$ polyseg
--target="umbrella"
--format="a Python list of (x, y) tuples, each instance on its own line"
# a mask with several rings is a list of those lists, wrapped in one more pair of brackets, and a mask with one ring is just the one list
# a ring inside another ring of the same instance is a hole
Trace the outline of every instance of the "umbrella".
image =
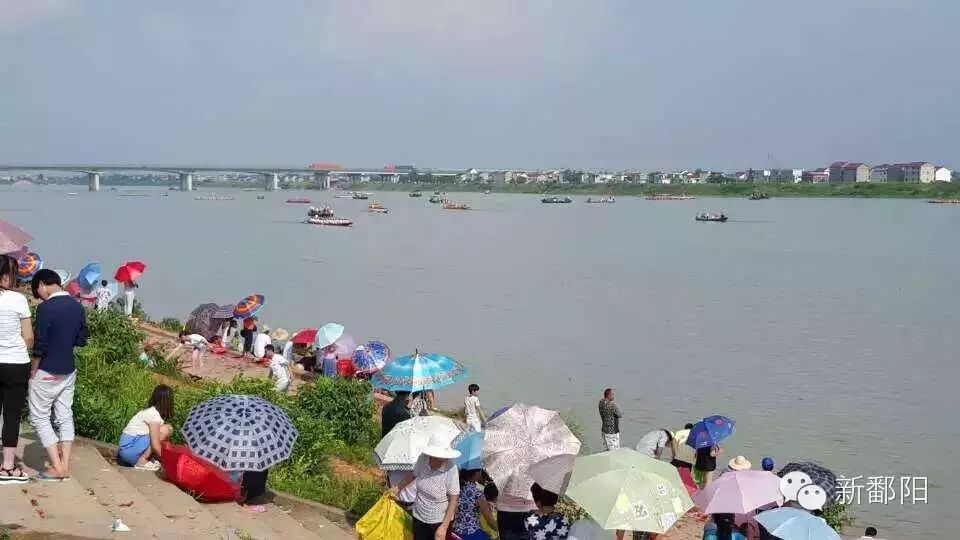
[(30, 252), (21, 257), (18, 261), (17, 276), (19, 279), (25, 281), (31, 279), (36, 272), (43, 268), (43, 261), (39, 254), (34, 252)]
[(489, 416), (488, 420), (490, 420), (497, 417), (501, 415), (505, 412), (511, 408), (508, 405), (507, 407), (503, 407), (495, 411)]
[(816, 463), (810, 462), (791, 462), (782, 468), (777, 474), (781, 478), (790, 472), (799, 471), (806, 473), (811, 479), (812, 483), (822, 488), (827, 497), (827, 505), (833, 504), (836, 500), (837, 490), (837, 480), (836, 476), (831, 470)]
[(542, 487), (548, 491), (559, 494), (565, 493), (569, 483), (573, 469), (576, 456), (572, 454), (560, 454), (533, 464), (529, 467), (528, 472), (531, 478)]
[(530, 500), (530, 487), (534, 481), (527, 472), (528, 468), (535, 463), (560, 454), (579, 454), (581, 443), (571, 432), (557, 412), (525, 404), (516, 404), (501, 415), (487, 422), (482, 457), (484, 467), (502, 493)]
[(693, 504), (674, 466), (628, 448), (615, 450), (577, 458), (566, 494), (585, 510), (606, 529), (626, 530), (665, 533)]
[(193, 452), (227, 471), (263, 471), (290, 457), (298, 432), (283, 409), (259, 397), (242, 395), (220, 395), (195, 406), (190, 412), (182, 428), (183, 437)]
[(233, 310), (233, 317), (240, 319), (247, 319), (256, 315), (262, 308), (265, 304), (265, 296), (260, 294), (254, 294), (241, 299), (235, 306)]
[(221, 305), (214, 314), (212, 318), (223, 320), (231, 319), (234, 318), (233, 312), (235, 305)]
[(199, 334), (205, 337), (209, 337), (215, 334), (223, 319), (218, 320), (213, 318), (219, 309), (219, 305), (212, 303), (205, 303), (200, 305), (191, 312), (184, 323), (184, 327), (187, 332)]
[(54, 272), (56, 272), (60, 278), (61, 284), (65, 284), (69, 282), (72, 275), (68, 270), (62, 269), (54, 269)]
[(229, 475), (211, 463), (193, 454), (187, 447), (180, 445), (165, 445), (160, 459), (166, 479), (175, 485), (206, 502), (225, 501), (236, 500), (240, 493), (240, 486), (232, 481)]
[(22, 249), (32, 240), (31, 236), (18, 227), (0, 218), (0, 253), (5, 254), (11, 254), (17, 252)]
[(96, 262), (91, 262), (79, 270), (77, 277), (77, 282), (82, 288), (91, 289), (97, 284), (101, 277), (101, 264)]
[(146, 265), (139, 261), (129, 261), (120, 266), (115, 273), (115, 279), (120, 282), (125, 283), (133, 283), (141, 278), (146, 269)]
[(314, 343), (317, 332), (317, 328), (306, 328), (298, 331), (292, 336), (291, 341), (296, 345), (307, 346)]
[(344, 333), (332, 344), (335, 348), (334, 353), (339, 358), (351, 358), (358, 346), (356, 340), (348, 334)]
[(82, 290), (79, 284), (75, 280), (69, 282), (64, 288), (65, 292), (66, 292), (71, 296), (75, 297), (79, 297)]
[(317, 349), (322, 349), (336, 342), (344, 333), (344, 326), (337, 323), (327, 323), (319, 328), (316, 333), (315, 340), (315, 345)]
[(707, 514), (725, 513), (740, 514), (746, 514), (762, 506), (775, 502), (779, 504), (783, 499), (780, 492), (780, 478), (771, 472), (765, 471), (744, 470), (726, 472), (694, 496), (693, 500), (702, 511)]
[(385, 344), (378, 341), (371, 341), (359, 347), (358, 346), (351, 357), (357, 374), (362, 374), (373, 373), (382, 369), (390, 359), (390, 348)]
[(735, 421), (731, 418), (719, 415), (707, 417), (696, 423), (691, 430), (685, 443), (695, 449), (706, 448), (717, 445), (726, 438), (732, 435), (734, 431)]
[(421, 354), (417, 352), (413, 355), (397, 358), (389, 362), (378, 372), (373, 375), (371, 382), (374, 387), (381, 388), (392, 391), (416, 391), (437, 389), (455, 383), (467, 376), (467, 369), (450, 357), (438, 354)]
[(380, 468), (384, 470), (413, 470), (414, 466), (422, 451), (433, 436), (440, 436), (452, 443), (464, 433), (451, 419), (440, 416), (419, 416), (399, 423), (378, 443), (374, 451), (375, 458)]
[(802, 510), (790, 507), (784, 507), (759, 513), (754, 519), (759, 523), (771, 534), (782, 540), (838, 540), (842, 538), (822, 519)]
[(483, 468), (481, 459), (483, 444), (483, 432), (467, 432), (459, 441), (455, 447), (462, 455), (454, 461), (461, 470), (475, 470)]

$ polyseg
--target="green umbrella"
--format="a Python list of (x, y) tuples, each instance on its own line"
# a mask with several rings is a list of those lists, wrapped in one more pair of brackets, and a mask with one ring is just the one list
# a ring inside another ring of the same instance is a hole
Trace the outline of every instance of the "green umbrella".
[(594, 520), (608, 530), (625, 530), (664, 533), (685, 513), (694, 506), (675, 467), (666, 462), (653, 459), (632, 449), (624, 448), (577, 458), (566, 494), (588, 512)]

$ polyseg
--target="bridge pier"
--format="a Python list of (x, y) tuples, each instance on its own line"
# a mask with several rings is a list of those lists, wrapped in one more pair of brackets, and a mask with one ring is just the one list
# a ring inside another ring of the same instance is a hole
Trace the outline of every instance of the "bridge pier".
[(322, 190), (329, 190), (331, 186), (330, 175), (325, 172), (314, 173), (315, 186), (320, 188)]
[(87, 172), (89, 191), (95, 192), (100, 190), (100, 172)]
[(264, 173), (265, 183), (265, 191), (275, 191), (280, 189), (279, 182), (279, 173)]
[(180, 191), (193, 191), (193, 177), (192, 173), (180, 173), (179, 177), (180, 181)]

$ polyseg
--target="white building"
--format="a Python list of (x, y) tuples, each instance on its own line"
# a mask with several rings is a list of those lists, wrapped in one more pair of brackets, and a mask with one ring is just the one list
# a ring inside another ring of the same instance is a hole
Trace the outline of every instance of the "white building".
[(952, 182), (952, 171), (946, 167), (940, 166), (935, 169), (934, 176), (934, 182)]

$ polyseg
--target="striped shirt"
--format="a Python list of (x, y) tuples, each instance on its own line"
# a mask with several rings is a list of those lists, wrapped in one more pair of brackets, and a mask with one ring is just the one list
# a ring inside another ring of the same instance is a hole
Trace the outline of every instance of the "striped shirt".
[(433, 469), (430, 465), (428, 456), (422, 454), (418, 459), (413, 472), (417, 492), (412, 511), (413, 516), (423, 523), (432, 524), (442, 523), (449, 504), (449, 497), (460, 493), (459, 474), (457, 466), (450, 460), (446, 461), (440, 469)]

